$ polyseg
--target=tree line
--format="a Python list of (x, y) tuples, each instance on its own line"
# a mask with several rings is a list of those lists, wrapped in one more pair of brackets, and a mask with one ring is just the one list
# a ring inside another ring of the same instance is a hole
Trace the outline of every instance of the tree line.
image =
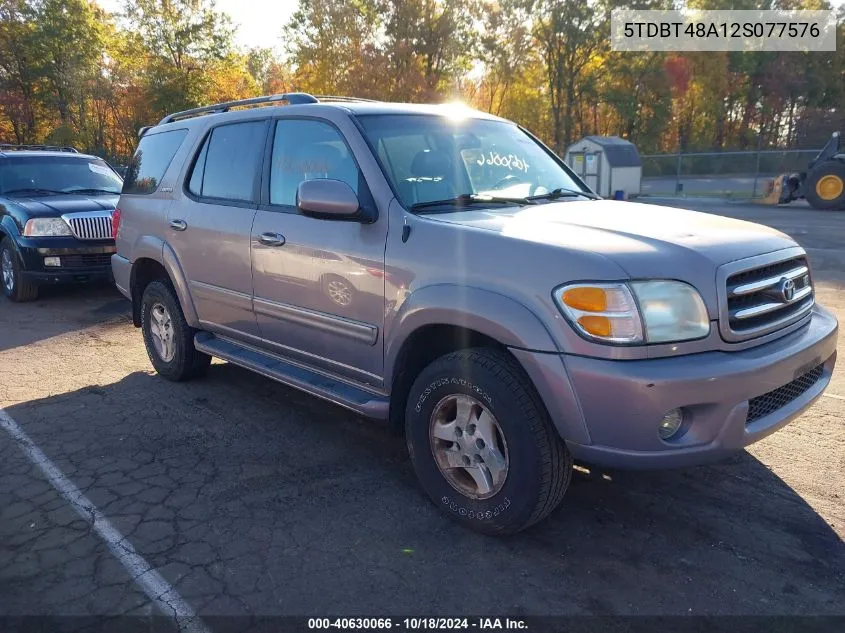
[[(610, 50), (610, 13), (613, 8), (674, 8), (674, 0), (300, 0), (288, 24), (279, 26), (281, 54), (269, 48), (238, 48), (230, 18), (217, 10), (213, 0), (126, 0), (120, 12), (110, 15), (93, 0), (0, 0), (0, 142), (70, 145), (122, 163), (137, 144), (137, 130), (171, 112), (206, 104), (264, 94), (295, 91), (413, 102), (461, 101), (523, 124), (560, 152), (585, 134), (619, 135), (635, 142), (643, 153), (706, 150), (819, 147), (833, 130), (845, 128), (845, 14), (840, 8), (836, 52), (621, 53)], [(739, 9), (779, 8), (830, 9), (827, 0), (689, 0), (685, 4), (702, 8)]]

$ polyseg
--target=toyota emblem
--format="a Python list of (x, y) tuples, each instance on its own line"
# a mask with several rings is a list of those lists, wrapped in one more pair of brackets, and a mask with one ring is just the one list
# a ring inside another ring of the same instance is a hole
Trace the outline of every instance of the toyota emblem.
[(791, 302), (793, 300), (795, 293), (795, 282), (791, 279), (787, 279), (785, 278), (781, 280), (780, 287), (780, 292), (784, 302), (787, 303)]

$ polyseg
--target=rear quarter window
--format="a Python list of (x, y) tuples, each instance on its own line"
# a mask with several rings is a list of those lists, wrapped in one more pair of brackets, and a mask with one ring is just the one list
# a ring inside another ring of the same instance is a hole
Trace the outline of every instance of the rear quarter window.
[(122, 190), (122, 194), (149, 194), (156, 191), (160, 182), (187, 133), (186, 129), (181, 129), (152, 134), (147, 134), (141, 140), (127, 170)]

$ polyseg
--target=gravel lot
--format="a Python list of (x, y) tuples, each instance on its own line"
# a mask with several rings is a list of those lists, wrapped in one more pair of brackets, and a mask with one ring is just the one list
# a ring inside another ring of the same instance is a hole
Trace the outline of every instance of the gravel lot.
[[(414, 615), (451, 614), (530, 615), (845, 614), (845, 367), (841, 361), (827, 395), (797, 421), (726, 463), (687, 470), (577, 477), (560, 509), (548, 520), (515, 537), (498, 539), (469, 533), (441, 516), (416, 485), (401, 439), (347, 412), (233, 366), (215, 361), (206, 380), (172, 385), (153, 374), (138, 331), (131, 326), (127, 302), (110, 287), (53, 289), (35, 304), (16, 305), (0, 298), (0, 406), (155, 570), (204, 619), (219, 615)], [(0, 615), (152, 615), (160, 613), (95, 531), (72, 509), (7, 432), (0, 430)], [(845, 318), (845, 215), (798, 208), (776, 209), (695, 201), (686, 205), (767, 223), (791, 234), (807, 248), (815, 268), (819, 300)], [(845, 359), (845, 338), (840, 334), (839, 359)]]

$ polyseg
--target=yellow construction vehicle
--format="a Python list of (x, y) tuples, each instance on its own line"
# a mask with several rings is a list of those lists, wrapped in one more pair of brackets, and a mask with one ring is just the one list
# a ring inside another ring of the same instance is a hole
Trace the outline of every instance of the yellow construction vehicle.
[(777, 203), (782, 204), (802, 198), (806, 199), (813, 208), (823, 210), (845, 210), (845, 153), (840, 144), (840, 132), (835, 132), (821, 151), (809, 164), (806, 172), (781, 176), (773, 184), (773, 192), (778, 194)]

